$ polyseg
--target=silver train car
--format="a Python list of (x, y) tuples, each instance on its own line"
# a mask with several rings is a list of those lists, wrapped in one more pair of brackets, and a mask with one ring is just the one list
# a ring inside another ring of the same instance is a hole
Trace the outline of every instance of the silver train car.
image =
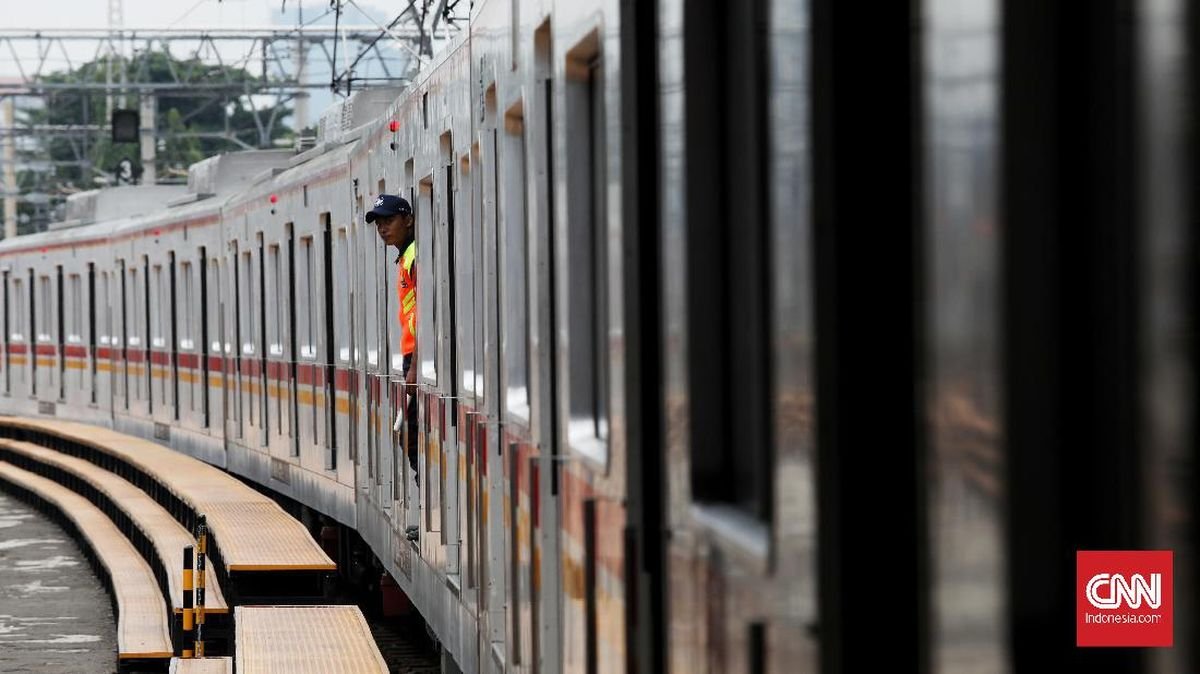
[[(245, 477), (294, 504), (317, 535), (335, 538), (340, 563), (366, 551), (374, 573), (386, 572), (420, 611), (453, 667), (472, 672), (622, 670), (631, 664), (630, 584), (628, 474), (631, 442), (627, 326), (639, 288), (628, 286), (623, 202), (622, 47), (618, 2), (475, 2), (467, 33), (436, 58), (406, 90), (364, 90), (324, 114), (316, 147), (300, 153), (266, 151), (221, 155), (191, 166), (187, 188), (123, 188), (75, 196), (70, 221), (52, 231), (0, 243), (4, 289), (3, 412), (83, 420), (151, 438)], [(394, 258), (362, 218), (377, 194), (404, 194), (415, 207), (419, 252), (419, 490), (392, 430), (401, 388)], [(698, 604), (674, 620), (689, 636), (676, 657), (688, 663), (702, 612)], [(691, 539), (672, 556), (690, 574), (707, 554)], [(758, 567), (771, 528), (759, 523), (744, 551)], [(421, 526), (418, 544), (404, 539), (408, 524)], [(729, 625), (754, 618), (736, 610)]]
[[(236, 473), (279, 497), (310, 526), (347, 574), (371, 586), (390, 578), (412, 602), (441, 646), (446, 672), (873, 672), (882, 652), (897, 671), (993, 672), (1115, 668), (1120, 671), (1195, 671), (1195, 639), (1194, 338), (1184, 317), (1195, 307), (1195, 208), (1186, 197), (1192, 166), (1177, 155), (1199, 132), (1178, 101), (1193, 100), (1200, 11), (1177, 0), (1086, 2), (1077, 24), (1055, 3), (910, 0), (862, 11), (835, 0), (484, 0), (472, 3), (468, 28), (404, 90), (363, 90), (323, 115), (315, 148), (222, 155), (192, 166), (187, 188), (126, 188), (74, 197), (69, 227), (0, 243), (3, 302), (0, 412), (83, 420), (147, 437)], [(1151, 655), (1074, 647), (1076, 597), (1066, 563), (1078, 550), (1175, 549), (1175, 649)], [(394, 258), (362, 216), (379, 193), (401, 193), (414, 205), (418, 251), (419, 488), (392, 428), (402, 390)], [(865, 559), (878, 573), (851, 573)]]

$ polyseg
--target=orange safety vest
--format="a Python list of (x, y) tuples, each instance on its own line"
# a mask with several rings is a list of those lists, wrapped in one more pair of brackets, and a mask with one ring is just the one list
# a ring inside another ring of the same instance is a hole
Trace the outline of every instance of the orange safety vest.
[(416, 341), (416, 278), (413, 272), (416, 254), (415, 241), (410, 243), (401, 256), (398, 275), (397, 290), (400, 303), (399, 318), (401, 326), (401, 355), (406, 356), (411, 354), (415, 351)]

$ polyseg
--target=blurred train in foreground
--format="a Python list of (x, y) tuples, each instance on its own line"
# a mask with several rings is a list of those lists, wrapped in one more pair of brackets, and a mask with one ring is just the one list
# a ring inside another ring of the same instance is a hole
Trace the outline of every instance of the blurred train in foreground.
[[(1134, 3), (1141, 22), (1128, 22), (1116, 0), (1088, 3), (1077, 26), (1053, 6), (980, 0), (887, 3), (866, 21), (836, 0), (486, 1), (473, 3), (469, 29), (404, 90), (364, 90), (325, 114), (315, 148), (222, 155), (192, 166), (187, 187), (121, 188), (72, 198), (69, 227), (0, 243), (4, 326), (0, 411), (92, 422), (160, 440), (295, 501), (315, 531), (336, 531), (340, 569), (361, 558), (396, 579), (444, 647), (446, 668), (477, 672), (722, 672), (865, 671), (883, 652), (898, 671), (997, 671), (1116, 664), (1121, 671), (1192, 669), (1195, 606), (1191, 332), (1194, 215), (1186, 198), (1189, 82), (1198, 23), (1183, 2)], [(1075, 549), (1175, 548), (1176, 650), (1155, 654), (1074, 649), (1072, 561)], [(401, 386), (394, 261), (362, 214), (383, 192), (408, 196), (417, 217), (420, 490), (391, 430)], [(875, 577), (845, 572), (869, 564)]]

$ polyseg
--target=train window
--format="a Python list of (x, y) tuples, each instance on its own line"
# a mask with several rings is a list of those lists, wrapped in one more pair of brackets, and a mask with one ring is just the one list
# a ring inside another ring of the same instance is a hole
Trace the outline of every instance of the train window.
[[(688, 372), (692, 385), (690, 398), (691, 478), (694, 497), (702, 502), (732, 506), (759, 520), (769, 520), (771, 511), (772, 401), (770, 371), (771, 338), (770, 315), (769, 184), (769, 146), (765, 0), (742, 3), (688, 5), (685, 24), (686, 147), (698, 150), (687, 155), (687, 222)], [(738, 228), (736, 236), (729, 236), (729, 214), (722, 197), (727, 185), (744, 185), (738, 196), (738, 221), (752, 225)], [(737, 94), (730, 95), (716, 83), (732, 83)]]
[[(11, 282), (11, 298), (12, 322), (10, 336), (11, 342), (23, 344), (25, 362), (28, 363), (29, 352), (27, 341), (28, 330), (24, 324), (27, 318), (25, 285), (20, 277), (12, 277)], [(24, 383), (26, 368), (18, 368), (18, 377)], [(9, 386), (11, 392), (11, 375), (6, 375), (6, 382)], [(14, 353), (13, 347), (8, 348), (10, 354)], [(12, 364), (10, 355), (10, 365)]]
[(461, 374), (461, 386), (464, 391), (473, 393), (475, 389), (474, 324), (474, 247), (473, 238), (475, 209), (471, 206), (473, 177), (470, 173), (471, 163), (469, 155), (463, 155), (460, 160), (460, 171), (459, 188), (455, 193), (458, 203), (456, 212), (465, 218), (465, 234), (459, 234), (455, 236), (456, 256), (461, 262), (456, 265), (455, 293), (457, 316), (457, 328), (456, 332), (458, 364)]
[(248, 356), (256, 353), (256, 332), (255, 323), (252, 319), (253, 315), (253, 304), (252, 299), (255, 295), (254, 289), (255, 279), (253, 272), (252, 252), (247, 251), (242, 255), (239, 279), (243, 293), (240, 303), (240, 323), (242, 327), (242, 337), (241, 352)]
[(266, 299), (271, 321), (264, 326), (268, 332), (269, 350), (269, 355), (274, 356), (283, 355), (283, 327), (285, 318), (281, 290), (283, 286), (281, 276), (281, 267), (279, 251), (279, 246), (271, 244), (268, 248), (268, 264), (269, 272)]
[(999, 3), (995, 0), (936, 0), (925, 3), (922, 34), (925, 63), (919, 81), (923, 84), (925, 211), (923, 258), (927, 293), (924, 331), (929, 375), (922, 386), (928, 430), (931, 487), (927, 512), (931, 566), (932, 640), (930, 658), (935, 669), (950, 671), (969, 659), (983, 669), (1003, 671), (1014, 667), (1003, 656), (1012, 639), (1006, 639), (1005, 539), (1002, 386), (999, 336), (1004, 334), (1000, 297), (1001, 237), (997, 234), (999, 177)]
[(501, 273), (502, 301), (502, 352), (505, 365), (504, 390), (505, 407), (511, 413), (525, 420), (529, 419), (529, 348), (528, 311), (529, 275), (527, 237), (528, 222), (526, 204), (526, 145), (523, 104), (519, 102), (505, 112), (504, 121), (505, 133), (500, 161), (503, 165), (504, 186), (500, 194), (503, 215), (501, 247), (504, 263)]
[(563, 278), (568, 299), (568, 437), (573, 448), (602, 463), (607, 460), (608, 416), (608, 340), (607, 289), (608, 267), (606, 166), (604, 74), (598, 32), (593, 32), (567, 53), (566, 111), (568, 216), (567, 220), (568, 254), (567, 273)]
[(485, 377), (488, 362), (486, 345), (490, 343), (489, 324), (488, 318), (494, 314), (494, 302), (484, 300), (488, 295), (485, 286), (488, 275), (486, 260), (493, 257), (485, 253), (489, 240), (486, 234), (488, 226), (487, 209), (494, 195), (491, 191), (495, 184), (491, 177), (495, 172), (483, 160), (485, 149), (477, 141), (472, 148), (473, 159), (476, 167), (472, 192), (475, 196), (471, 211), (474, 222), (471, 233), (471, 237), (477, 257), (472, 258), (481, 273), (474, 275), (475, 311), (473, 321), (478, 326), (474, 336), (476, 359), (473, 390), (477, 399), (477, 408), (482, 409), (486, 394)]
[(317, 320), (319, 313), (314, 303), (315, 299), (314, 288), (316, 281), (314, 277), (316, 272), (312, 236), (300, 238), (299, 266), (296, 307), (297, 322), (301, 327), (300, 334), (296, 335), (298, 350), (298, 357), (310, 360), (316, 358), (317, 340)]
[(162, 265), (154, 265), (153, 270), (153, 281), (151, 285), (148, 309), (151, 314), (151, 326), (150, 343), (153, 348), (163, 348), (165, 345), (163, 319), (163, 297), (164, 293), (163, 288), (163, 282)]
[(37, 337), (37, 342), (48, 342), (52, 340), (51, 332), (52, 328), (51, 315), (52, 308), (51, 297), (52, 281), (49, 275), (39, 277), (39, 291)]
[(69, 303), (70, 307), (69, 318), (66, 324), (67, 331), (66, 338), (67, 343), (82, 343), (83, 316), (82, 312), (83, 298), (82, 277), (78, 274), (70, 274), (69, 279)]
[[(352, 269), (349, 265), (349, 246), (347, 228), (339, 228), (338, 233), (338, 242), (336, 248), (337, 265), (336, 269), (341, 271), (337, 276), (345, 287), (345, 293), (348, 301), (346, 307), (352, 306), (349, 302), (352, 298), (352, 285), (350, 281), (351, 276), (346, 270)], [(338, 343), (338, 362), (349, 363), (351, 359), (350, 346), (353, 326), (346, 322), (342, 322), (343, 328), (340, 335), (341, 339)]]
[(193, 274), (192, 263), (185, 261), (180, 264), (180, 274), (183, 282), (182, 303), (182, 313), (183, 319), (179, 328), (178, 349), (191, 350), (195, 345), (194, 320), (193, 315), (201, 308), (196, 305), (194, 295)]
[(437, 285), (436, 224), (434, 220), (434, 205), (433, 176), (427, 176), (421, 180), (416, 211), (417, 219), (416, 240), (419, 252), (418, 265), (418, 332), (417, 349), (421, 367), (419, 374), (428, 383), (437, 384)]
[(12, 331), (9, 336), (13, 342), (23, 342), (27, 333), (25, 322), (27, 315), (25, 308), (26, 304), (26, 298), (24, 292), (25, 285), (20, 277), (15, 277), (10, 279), (11, 287)]
[[(535, 85), (533, 92), (534, 111), (530, 128), (530, 145), (533, 159), (534, 207), (535, 220), (531, 224), (530, 251), (537, 261), (530, 273), (531, 347), (537, 347), (530, 357), (537, 369), (530, 372), (537, 377), (532, 384), (536, 399), (534, 417), (545, 411), (536, 421), (535, 439), (547, 442), (558, 434), (558, 415), (555, 408), (558, 398), (558, 388), (555, 375), (557, 347), (555, 292), (555, 220), (553, 63), (551, 37), (551, 22), (548, 17), (534, 32)], [(557, 493), (557, 471), (552, 471), (551, 488)], [(555, 442), (550, 444), (555, 452), (561, 451), (560, 443)]]

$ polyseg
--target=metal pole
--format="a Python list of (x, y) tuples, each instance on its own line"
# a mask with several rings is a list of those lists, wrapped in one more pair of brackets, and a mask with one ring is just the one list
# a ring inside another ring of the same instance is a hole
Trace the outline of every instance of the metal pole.
[(192, 640), (192, 633), (194, 629), (193, 594), (194, 581), (193, 574), (193, 559), (194, 547), (189, 545), (184, 547), (183, 574), (183, 598), (182, 619), (181, 654), (183, 659), (192, 658), (194, 654), (193, 649), (189, 647)]
[(141, 183), (147, 185), (152, 185), (156, 183), (156, 96), (151, 93), (143, 93), (140, 102), (140, 141), (141, 159), (143, 171)]
[(4, 99), (3, 105), (5, 128), (7, 132), (4, 140), (3, 159), (4, 164), (3, 175), (4, 199), (4, 239), (14, 238), (17, 233), (17, 213), (18, 187), (16, 179), (15, 162), (15, 135), (13, 131), (15, 111), (15, 97), (9, 96)]
[(195, 641), (194, 654), (196, 658), (203, 658), (205, 654), (203, 631), (205, 620), (206, 553), (207, 543), (207, 530), (206, 519), (204, 515), (200, 515), (197, 534), (196, 577), (195, 604), (196, 602)]
[[(298, 137), (301, 131), (308, 126), (308, 115), (309, 93), (301, 89), (296, 95), (294, 113), (295, 117), (294, 122), (295, 131)], [(307, 45), (303, 33), (297, 31), (296, 81), (302, 83), (305, 79)], [(298, 24), (303, 26), (303, 3), (298, 3)]]

